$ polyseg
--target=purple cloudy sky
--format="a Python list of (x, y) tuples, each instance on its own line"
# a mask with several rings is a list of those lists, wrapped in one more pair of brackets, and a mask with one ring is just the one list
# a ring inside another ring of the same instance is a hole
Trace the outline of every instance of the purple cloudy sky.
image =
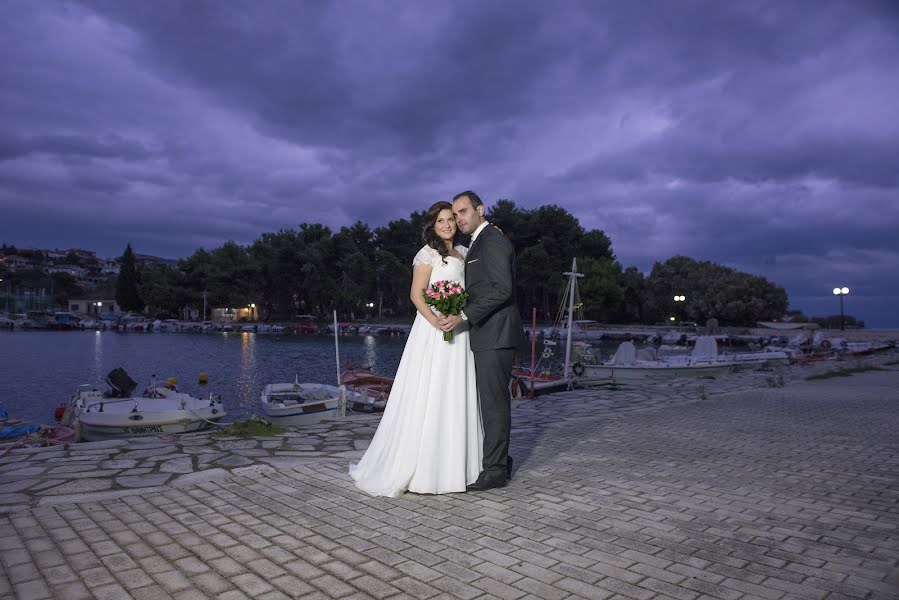
[(267, 231), (319, 221), (335, 228), (360, 219), (376, 227), (471, 187), (489, 202), (507, 197), (526, 209), (551, 202), (567, 208), (588, 228), (601, 228), (610, 236), (620, 262), (648, 272), (653, 262), (680, 253), (764, 275), (788, 289), (792, 306), (816, 315), (839, 312), (831, 288), (848, 284), (847, 312), (867, 320), (869, 326), (899, 327), (899, 76), (899, 10), (892, 1), (597, 1), (311, 2), (131, 1), (69, 2), (6, 0), (0, 29), (0, 241), (22, 246), (91, 248), (103, 255), (118, 255), (129, 241), (137, 252), (177, 258), (230, 239), (247, 244)]

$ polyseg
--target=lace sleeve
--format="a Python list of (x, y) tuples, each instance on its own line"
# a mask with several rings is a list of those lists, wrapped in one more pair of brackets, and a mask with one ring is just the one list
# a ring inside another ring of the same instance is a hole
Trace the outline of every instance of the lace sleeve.
[(413, 266), (424, 265), (433, 266), (435, 261), (435, 256), (439, 257), (439, 253), (434, 249), (429, 246), (424, 245), (415, 256), (413, 260)]

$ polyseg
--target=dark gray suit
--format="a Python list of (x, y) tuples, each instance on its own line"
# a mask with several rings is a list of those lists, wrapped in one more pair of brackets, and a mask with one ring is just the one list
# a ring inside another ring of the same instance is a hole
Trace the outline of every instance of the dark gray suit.
[(515, 300), (514, 247), (500, 231), (489, 225), (478, 234), (466, 257), (465, 274), (466, 290), (470, 296), (463, 310), (469, 322), (469, 340), (475, 358), (476, 376), (485, 435), (484, 444), (483, 470), (489, 475), (504, 476), (507, 463), (511, 426), (511, 411), (509, 385), (515, 349), (524, 336), (519, 313)]

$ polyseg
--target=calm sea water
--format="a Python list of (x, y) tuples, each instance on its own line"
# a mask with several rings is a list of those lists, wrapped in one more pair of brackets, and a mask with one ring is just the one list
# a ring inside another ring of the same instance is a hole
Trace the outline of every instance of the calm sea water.
[[(122, 366), (138, 384), (138, 391), (145, 389), (154, 373), (159, 380), (172, 376), (177, 377), (179, 389), (201, 397), (213, 393), (222, 397), (230, 421), (257, 413), (261, 391), (267, 383), (298, 381), (336, 384), (334, 336), (278, 336), (249, 333), (220, 333), (216, 334), (115, 332), (107, 331), (1, 331), (0, 335), (0, 398), (12, 418), (27, 419), (50, 424), (57, 404), (68, 400), (79, 385), (89, 384), (106, 391), (105, 376), (114, 368)], [(341, 368), (371, 366), (377, 372), (391, 377), (395, 375), (407, 338), (380, 336), (341, 336), (339, 340)], [(519, 349), (523, 364), (530, 365), (530, 346)], [(208, 373), (209, 383), (201, 386), (198, 382), (199, 372)]]
[[(325, 336), (276, 336), (247, 333), (196, 334), (176, 333), (123, 333), (104, 331), (1, 331), (0, 336), (0, 397), (11, 417), (53, 423), (53, 410), (59, 402), (67, 401), (79, 384), (92, 384), (104, 391), (106, 373), (117, 367), (123, 367), (138, 384), (138, 391), (144, 389), (154, 374), (160, 379), (172, 376), (177, 377), (179, 389), (200, 396), (221, 395), (230, 420), (256, 413), (263, 385), (275, 382), (292, 382), (297, 376), (300, 382), (337, 383), (334, 338)], [(370, 366), (377, 372), (391, 376), (395, 374), (406, 341), (406, 337), (364, 336), (342, 336), (340, 340), (341, 366)], [(209, 385), (197, 384), (200, 371), (208, 373)]]

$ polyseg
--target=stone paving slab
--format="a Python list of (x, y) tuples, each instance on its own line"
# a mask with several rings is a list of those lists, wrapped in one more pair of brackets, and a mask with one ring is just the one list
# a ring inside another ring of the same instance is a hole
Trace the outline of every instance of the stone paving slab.
[[(876, 600), (898, 597), (899, 569), (899, 370), (888, 364), (887, 370), (813, 382), (803, 379), (812, 370), (781, 372), (785, 385), (770, 374), (750, 373), (723, 380), (681, 383), (651, 390), (577, 390), (530, 402), (516, 402), (513, 447), (517, 472), (508, 488), (481, 493), (375, 499), (358, 492), (346, 474), (347, 465), (360, 451), (321, 455), (314, 462), (280, 467), (259, 464), (179, 475), (195, 479), (150, 488), (55, 495), (56, 504), (29, 506), (0, 515), (0, 597), (18, 598), (630, 598), (651, 600), (666, 598)], [(33, 497), (30, 485), (12, 493)], [(377, 420), (363, 426), (370, 438)], [(110, 476), (77, 481), (115, 481)], [(40, 453), (4, 454), (1, 459)]]

